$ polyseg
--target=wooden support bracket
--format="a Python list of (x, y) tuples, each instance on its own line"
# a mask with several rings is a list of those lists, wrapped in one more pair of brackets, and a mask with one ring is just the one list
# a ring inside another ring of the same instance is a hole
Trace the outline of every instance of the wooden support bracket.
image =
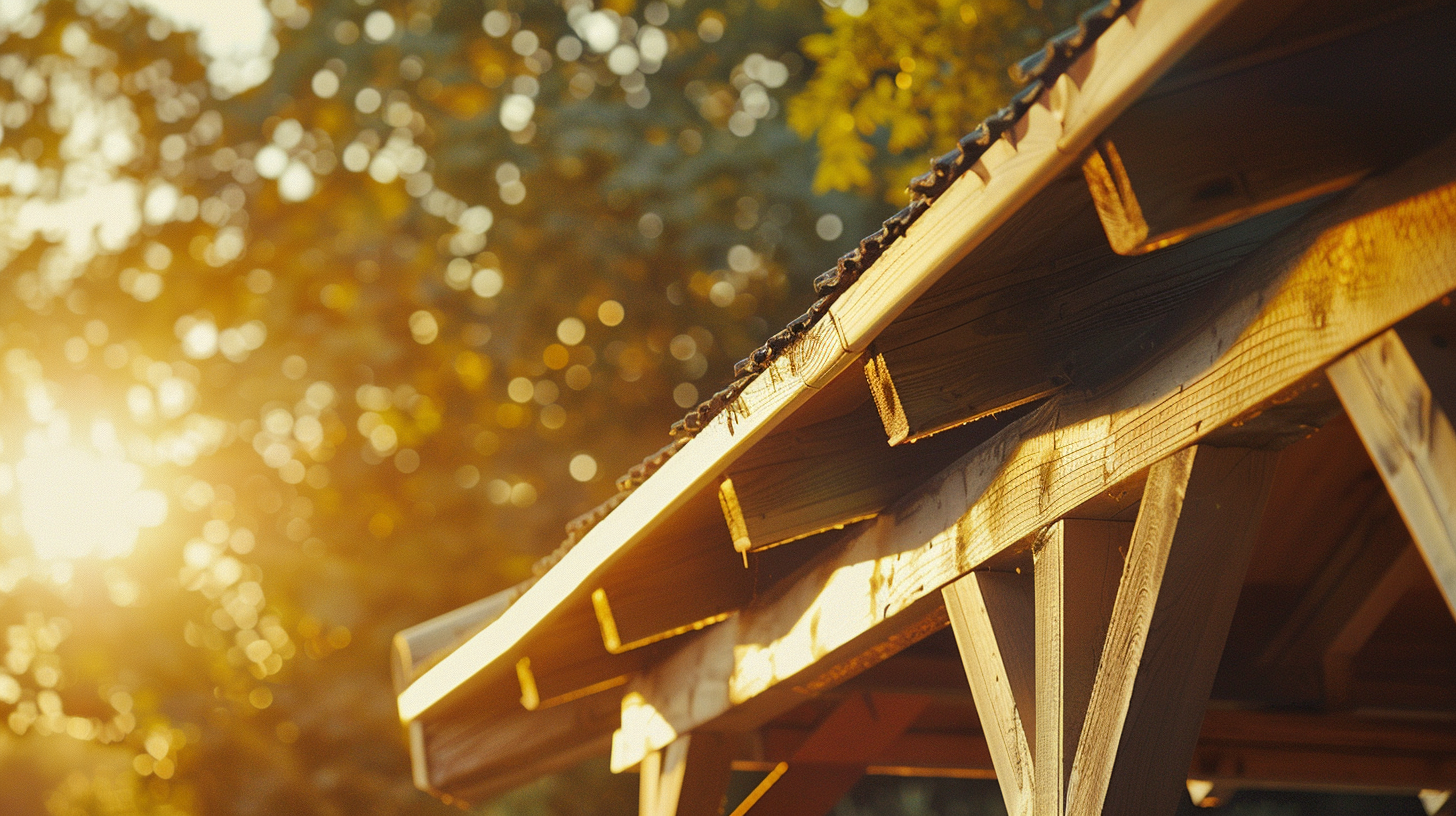
[[(1450, 346), (1456, 339), (1456, 312), (1446, 299), (1398, 327), (1383, 333), (1327, 368), (1327, 373), (1451, 609), (1456, 615), (1456, 434), (1451, 419), (1452, 380), (1456, 380), (1456, 350)], [(1422, 356), (1419, 362), (1410, 347)]]
[(1066, 803), (1057, 811), (1072, 816), (1173, 813), (1183, 792), (1198, 733), (1271, 484), (1275, 453), (1201, 446), (1183, 450), (1152, 466), (1123, 570), (1067, 786)]
[(721, 813), (730, 776), (734, 745), (730, 735), (708, 732), (696, 732), (679, 738), (665, 748), (648, 755), (640, 765), (639, 816), (717, 816)]

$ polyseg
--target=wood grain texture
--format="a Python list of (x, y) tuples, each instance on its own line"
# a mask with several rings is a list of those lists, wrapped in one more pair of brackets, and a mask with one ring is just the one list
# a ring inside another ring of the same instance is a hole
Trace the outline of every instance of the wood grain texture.
[(1275, 453), (1201, 447), (1182, 450), (1151, 468), (1124, 568), (1068, 785), (1067, 815), (1174, 813), (1176, 809), (1212, 685), (1272, 481)]
[[(998, 431), (1006, 422), (956, 430), (917, 445), (892, 447), (886, 443), (878, 413), (868, 393), (863, 394), (858, 406), (845, 415), (828, 418), (818, 423), (774, 434), (732, 465), (718, 495), (736, 550), (755, 552), (869, 518)], [(865, 383), (855, 378), (862, 390)]]
[(924, 635), (936, 612), (925, 600), (946, 584), (1076, 507), (1170, 454), (1250, 412), (1363, 341), (1456, 287), (1456, 146), (1449, 143), (1385, 176), (1373, 178), (1229, 271), (1246, 296), (1213, 316), (1198, 331), (1127, 384), (1095, 399), (1062, 394), (981, 446), (836, 547), (724, 623), (702, 633), (632, 684), (660, 726), (656, 735), (626, 725), (614, 742), (614, 761), (633, 761), (658, 740), (716, 719), (760, 722), (817, 689), (851, 675)]
[(1066, 789), (1103, 648), (1133, 525), (1129, 523), (1063, 518), (1038, 535), (1034, 552), (1035, 622), (1035, 815), (1062, 816), (1066, 800)]
[[(1424, 148), (1456, 124), (1456, 90), (1443, 78), (1456, 68), (1456, 57), (1446, 45), (1456, 33), (1456, 15), (1450, 7), (1425, 8), (1336, 37), (1324, 31), (1310, 44), (1284, 43), (1282, 53), (1241, 57), (1231, 69), (1212, 68), (1167, 88), (1156, 88), (1111, 124), (1082, 166), (1109, 242), (1120, 255), (1147, 252), (1288, 204), (1345, 187)], [(1370, 139), (1347, 124), (1356, 118), (1379, 118), (1389, 129), (1387, 138)]]
[(1435, 401), (1423, 375), (1398, 333), (1388, 330), (1328, 368), (1327, 373), (1412, 534), (1451, 610), (1456, 614), (1456, 433), (1444, 406)]
[(1049, 186), (1035, 201), (968, 257), (963, 265), (932, 288), (877, 338), (867, 373), (892, 444), (917, 440), (1068, 388), (1089, 391), (1101, 389), (1176, 343), (1191, 322), (1190, 317), (1230, 298), (1225, 272), (1309, 211), (1307, 207), (1293, 207), (1160, 252), (1133, 258), (1118, 256), (1108, 248), (1086, 190), (1069, 173)]
[[(1132, 10), (1137, 24), (1125, 17), (1102, 37), (1116, 57), (1097, 60), (1096, 49), (1080, 58), (1007, 138), (996, 143), (971, 172), (965, 173), (829, 312), (788, 355), (781, 356), (737, 400), (579, 543), (491, 625), (452, 651), (398, 694), (397, 705), (402, 722), (410, 722), (452, 698), (465, 698), (488, 689), (503, 695), (513, 688), (512, 667), (530, 641), (548, 634), (562, 609), (586, 602), (602, 571), (634, 550), (636, 544), (702, 490), (715, 488), (723, 469), (859, 357), (879, 331), (953, 264), (1031, 197), (1040, 186), (1070, 164), (1101, 127), (1123, 109), (1232, 5), (1234, 0), (1144, 0)], [(1063, 129), (1064, 120), (1076, 130), (1070, 134)], [(1085, 100), (1079, 86), (1092, 90)]]
[(942, 591), (948, 615), (1007, 811), (1010, 816), (1026, 816), (1033, 811), (1035, 785), (1034, 767), (1036, 699), (1035, 679), (1034, 590), (1031, 575), (1005, 572), (975, 571), (945, 586)]

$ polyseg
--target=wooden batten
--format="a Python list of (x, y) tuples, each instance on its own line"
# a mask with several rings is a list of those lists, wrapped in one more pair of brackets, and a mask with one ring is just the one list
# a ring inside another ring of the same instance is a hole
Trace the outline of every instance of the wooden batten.
[(1442, 592), (1449, 608), (1456, 614), (1456, 431), (1452, 425), (1450, 401), (1456, 394), (1456, 354), (1447, 338), (1456, 339), (1456, 313), (1447, 297), (1395, 329), (1388, 330), (1328, 368), (1327, 373)]
[[(1321, 32), (1311, 43), (1279, 43), (1276, 51), (1248, 56), (1183, 77), (1175, 73), (1112, 124), (1083, 163), (1083, 170), (1110, 246), (1121, 255), (1142, 254), (1279, 207), (1350, 186), (1370, 173), (1414, 153), (1456, 125), (1456, 90), (1446, 79), (1456, 67), (1456, 55), (1448, 45), (1456, 33), (1456, 15), (1449, 7), (1427, 8), (1340, 37)], [(1379, 137), (1351, 123), (1380, 120)]]
[(921, 444), (893, 447), (886, 443), (880, 418), (863, 379), (850, 376), (841, 381), (857, 388), (857, 405), (849, 412), (809, 425), (782, 429), (737, 462), (720, 485), (719, 498), (735, 549), (741, 552), (759, 551), (874, 517), (892, 502), (1006, 425), (1005, 420), (945, 433)]
[(1181, 329), (1233, 295), (1225, 272), (1309, 211), (1307, 206), (1292, 207), (1158, 253), (1132, 258), (1119, 256), (1108, 250), (1087, 192), (1076, 178), (1067, 176), (1047, 188), (1038, 200), (965, 261), (961, 271), (948, 276), (877, 339), (865, 371), (891, 445), (920, 440), (965, 423), (996, 416), (1064, 389), (1098, 390), (1162, 352), (1185, 331)]
[[(609, 654), (617, 655), (721, 622), (751, 598), (755, 575), (746, 570), (718, 516), (712, 494), (704, 490), (675, 521), (664, 526), (642, 543), (644, 560), (608, 570), (590, 596), (603, 646)], [(694, 592), (682, 592), (684, 586), (695, 587)]]

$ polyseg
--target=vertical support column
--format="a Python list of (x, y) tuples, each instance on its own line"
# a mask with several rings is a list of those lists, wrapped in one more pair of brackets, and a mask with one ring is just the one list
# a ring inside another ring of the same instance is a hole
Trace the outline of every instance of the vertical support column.
[(683, 735), (662, 750), (650, 753), (640, 764), (639, 816), (716, 816), (721, 813), (731, 771), (732, 743), (728, 735), (710, 732)]
[(1035, 638), (1036, 733), (1035, 738), (1035, 816), (1061, 816), (1065, 803), (1065, 790), (1097, 671), (1122, 571), (1123, 553), (1132, 534), (1132, 523), (1064, 518), (1048, 528), (1037, 539), (1034, 574), (1036, 609)]
[(1201, 723), (1269, 491), (1275, 453), (1198, 447), (1182, 451), (1152, 466), (1119, 586), (1067, 788), (1066, 816), (1173, 814), (1183, 791)]

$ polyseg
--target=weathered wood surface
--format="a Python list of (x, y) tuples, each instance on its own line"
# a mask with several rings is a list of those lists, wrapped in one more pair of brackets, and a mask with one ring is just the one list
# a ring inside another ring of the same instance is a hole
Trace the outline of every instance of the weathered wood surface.
[(638, 816), (716, 816), (721, 813), (730, 778), (735, 741), (731, 736), (708, 731), (681, 737), (666, 748), (645, 758), (639, 771), (640, 799)]
[(1035, 617), (1035, 816), (1062, 816), (1066, 790), (1113, 611), (1133, 524), (1066, 518), (1055, 523), (1038, 536), (1034, 551)]
[[(605, 651), (615, 655), (718, 622), (750, 599), (755, 581), (733, 549), (730, 536), (717, 515), (713, 494), (706, 492), (694, 498), (679, 517), (665, 524), (638, 544), (638, 554), (650, 567), (624, 565), (608, 569), (591, 595)], [(601, 671), (612, 674), (611, 661), (605, 661)], [(694, 587), (694, 592), (682, 592), (684, 587)]]
[(736, 549), (741, 552), (762, 550), (872, 517), (894, 501), (1000, 429), (994, 423), (941, 435), (920, 445), (892, 447), (886, 443), (879, 415), (866, 389), (859, 404), (848, 413), (784, 433), (776, 433), (740, 459), (730, 469), (718, 495)]
[(519, 594), (513, 587), (466, 605), (401, 631), (394, 636), (391, 666), (395, 689), (398, 694), (443, 655), (497, 619)]
[(420, 721), (411, 725), (417, 736), (412, 742), (411, 751), (418, 777), (423, 777), (429, 788), (472, 803), (523, 784), (538, 776), (563, 769), (592, 756), (600, 756), (608, 747), (613, 729), (619, 724), (619, 700), (613, 695), (595, 695), (543, 710), (529, 712), (517, 708), (504, 714), (461, 711), (455, 716), (435, 722)]
[(1175, 812), (1270, 488), (1276, 453), (1201, 446), (1185, 449), (1152, 467), (1116, 594), (1116, 599), (1067, 785), (1065, 812), (1068, 816), (1171, 813)]
[[(1367, 448), (1454, 615), (1456, 612), (1456, 434), (1446, 407), (1438, 402), (1398, 332), (1390, 329), (1330, 367), (1327, 371), (1356, 429)], [(1446, 359), (1446, 370), (1433, 369), (1432, 380), (1445, 380), (1455, 359)]]
[(964, 271), (945, 277), (877, 338), (866, 373), (891, 444), (917, 440), (1068, 388), (1093, 391), (1134, 370), (1179, 339), (1179, 327), (1230, 298), (1225, 272), (1308, 212), (1308, 207), (1294, 207), (1156, 253), (1128, 259), (1109, 251), (1091, 202), (1079, 179), (1069, 174), (1057, 180), (966, 260)]
[[(570, 601), (585, 603), (598, 577), (702, 490), (714, 488), (726, 467), (855, 360), (883, 327), (1055, 176), (1070, 165), (1091, 139), (1239, 2), (1235, 0), (1143, 0), (1099, 38), (1097, 48), (1081, 57), (1008, 134), (936, 200), (936, 204), (868, 270), (795, 347), (750, 384), (731, 410), (723, 413), (569, 552), (496, 621), (427, 670), (397, 697), (401, 720), (408, 723), (448, 700), (505, 685), (526, 641), (550, 630)], [(1116, 59), (1097, 59), (1097, 53), (1115, 53)]]
[(1456, 287), (1456, 146), (1448, 143), (1386, 175), (1374, 178), (1228, 271), (1248, 295), (1209, 318), (1202, 328), (1130, 382), (1101, 397), (1080, 400), (1064, 394), (1013, 425), (779, 586), (724, 623), (700, 634), (633, 683), (637, 696), (613, 744), (614, 765), (633, 764), (676, 734), (717, 719), (754, 723), (862, 670), (934, 629), (939, 611), (936, 590), (1099, 493), (1259, 406), (1369, 337)]
[(894, 743), (924, 710), (928, 701), (922, 696), (898, 694), (857, 694), (845, 698), (796, 749), (781, 772), (771, 775), (750, 795), (751, 801), (733, 811), (741, 816), (822, 816), (830, 811), (864, 774), (867, 766), (890, 745)]
[(992, 762), (1009, 816), (1025, 816), (1032, 812), (1035, 787), (1034, 766), (1036, 701), (1035, 656), (1035, 602), (1032, 576), (1028, 570), (1023, 573), (975, 571), (943, 587), (942, 594)]
[[(1229, 68), (1216, 68), (1176, 82), (1172, 88), (1157, 87), (1110, 125), (1082, 166), (1110, 245), (1125, 256), (1147, 252), (1288, 204), (1345, 187), (1429, 145), (1456, 124), (1456, 88), (1445, 79), (1456, 67), (1456, 55), (1448, 45), (1456, 34), (1456, 15), (1450, 7), (1424, 7), (1378, 26), (1337, 38), (1321, 31), (1312, 43), (1280, 43), (1280, 53), (1244, 55)], [(1381, 120), (1385, 135), (1375, 139), (1349, 123), (1364, 119)]]

